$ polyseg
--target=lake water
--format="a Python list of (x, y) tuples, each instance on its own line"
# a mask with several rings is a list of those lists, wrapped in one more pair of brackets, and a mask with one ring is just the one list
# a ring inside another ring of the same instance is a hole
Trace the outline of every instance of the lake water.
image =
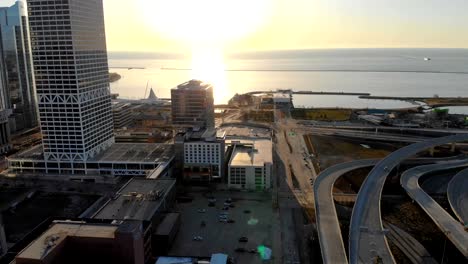
[[(468, 96), (468, 49), (345, 49), (341, 50), (313, 50), (266, 52), (234, 54), (226, 56), (223, 87), (215, 87), (215, 103), (226, 103), (235, 93), (245, 93), (251, 91), (285, 89), (332, 92), (365, 92), (380, 96)], [(146, 88), (147, 84), (154, 89), (158, 97), (170, 98), (170, 89), (192, 78), (191, 61), (179, 55), (142, 53), (109, 53), (110, 71), (119, 73), (122, 77), (120, 81), (111, 84), (111, 92), (120, 94), (120, 98), (143, 98), (148, 92)], [(413, 106), (409, 103), (380, 100), (365, 100), (347, 96), (300, 95), (294, 98), (294, 104), (309, 107), (369, 107), (396, 108)], [(145, 69), (122, 69), (113, 67), (142, 67)]]

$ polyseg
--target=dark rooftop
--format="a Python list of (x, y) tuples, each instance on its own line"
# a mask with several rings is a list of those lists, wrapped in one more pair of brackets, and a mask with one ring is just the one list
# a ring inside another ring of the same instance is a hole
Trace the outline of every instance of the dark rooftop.
[(177, 86), (177, 89), (187, 89), (185, 90), (192, 89), (207, 89), (212, 88), (212, 85), (208, 83), (205, 83), (202, 81), (194, 79), (184, 83)]
[(95, 214), (93, 218), (100, 219), (113, 219), (124, 220), (126, 219), (150, 221), (155, 213), (165, 202), (165, 198), (171, 189), (174, 188), (176, 180), (172, 179), (161, 179), (153, 180), (134, 178), (119, 191), (117, 195)]
[[(143, 143), (139, 144), (125, 143), (114, 143), (112, 146), (95, 157), (88, 160), (87, 162), (98, 162), (103, 163), (107, 162), (112, 163), (116, 162), (135, 163), (167, 163), (173, 158), (174, 152), (174, 146), (170, 144)], [(10, 159), (39, 160), (44, 160), (42, 145), (37, 145), (23, 152), (10, 156)]]

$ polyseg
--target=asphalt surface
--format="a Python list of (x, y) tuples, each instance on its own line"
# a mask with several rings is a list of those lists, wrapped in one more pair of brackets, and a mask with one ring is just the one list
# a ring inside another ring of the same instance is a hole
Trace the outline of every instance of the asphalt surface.
[(314, 205), (313, 198), (313, 189), (310, 183), (310, 179), (315, 177), (315, 171), (312, 165), (304, 165), (311, 162), (304, 160), (307, 149), (301, 134), (296, 132), (298, 125), (292, 120), (285, 120), (283, 119), (276, 122), (276, 129), (275, 136), (276, 140), (275, 149), (278, 156), (274, 155), (275, 175), (280, 223), (279, 239), (281, 240), (281, 256), (280, 263), (289, 264), (310, 263), (307, 250), (303, 245), (306, 245), (306, 235), (302, 230), (303, 226), (299, 226), (294, 216), (296, 211), (304, 209), (308, 216)]
[(442, 129), (420, 128), (413, 128), (397, 127), (375, 126), (367, 126), (345, 125), (338, 125), (334, 126), (326, 125), (316, 125), (316, 127), (329, 128), (343, 129), (354, 130), (371, 130), (378, 129), (380, 132), (385, 131), (393, 131), (397, 133), (404, 134), (409, 134), (406, 132), (421, 133), (429, 133), (427, 134), (435, 133), (439, 133), (443, 136), (446, 136), (458, 134), (464, 134), (468, 133), (468, 131), (464, 129), (452, 129), (454, 128), (446, 129)]
[(459, 168), (468, 166), (468, 160), (465, 161), (443, 164), (426, 165), (417, 167), (404, 172), (401, 177), (400, 181), (402, 186), (411, 198), (417, 202), (420, 206), (431, 218), (436, 224), (460, 251), (468, 259), (468, 234), (460, 223), (456, 220), (433, 199), (419, 186), (419, 178), (428, 173), (433, 173), (451, 169)]
[(360, 160), (339, 164), (331, 167), (325, 170), (317, 176), (314, 185), (315, 207), (316, 221), (320, 244), (323, 262), (332, 264), (337, 263), (348, 263), (346, 252), (342, 238), (341, 232), (333, 198), (333, 187), (336, 180), (344, 174), (357, 169), (373, 166), (380, 160), (376, 159), (370, 159), (368, 160)]
[(403, 161), (415, 155), (420, 152), (435, 146), (456, 142), (468, 141), (468, 133), (458, 135), (436, 138), (413, 144), (395, 151), (379, 162), (369, 174), (363, 184), (358, 194), (351, 218), (349, 241), (349, 260), (351, 264), (360, 263), (372, 263), (376, 262), (385, 263), (396, 263), (386, 239), (381, 216), (380, 204), (383, 187), (386, 179), (390, 172)]
[(451, 207), (457, 217), (464, 225), (468, 225), (468, 168), (455, 175), (449, 183), (447, 191), (448, 199)]
[(349, 138), (354, 139), (364, 139), (377, 141), (384, 142), (395, 142), (412, 143), (421, 142), (431, 138), (418, 136), (408, 135), (402, 135), (386, 133), (378, 133), (366, 131), (348, 130), (344, 129), (322, 128), (314, 127), (314, 129), (310, 131), (310, 134), (315, 134), (332, 136)]

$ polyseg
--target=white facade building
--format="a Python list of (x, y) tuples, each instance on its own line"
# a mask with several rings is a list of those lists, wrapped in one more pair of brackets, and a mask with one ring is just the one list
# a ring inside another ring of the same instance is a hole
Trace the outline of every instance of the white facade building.
[(272, 159), (272, 144), (271, 140), (248, 140), (236, 141), (234, 140), (229, 143), (232, 145), (233, 149), (230, 161), (228, 167), (228, 187), (233, 189), (264, 190), (269, 190), (271, 187)]
[(205, 129), (201, 130), (194, 130), (177, 133), (175, 142), (176, 156), (176, 170), (178, 170), (176, 174), (183, 175), (183, 179), (187, 181), (193, 181), (210, 182), (215, 179), (220, 179), (224, 177), (224, 169), (225, 139), (224, 134), (218, 135), (216, 129)]
[(185, 144), (184, 149), (184, 156), (185, 154), (184, 162), (189, 164), (192, 163), (213, 164), (217, 164), (221, 163), (222, 156), (222, 152), (220, 144), (216, 143), (204, 142), (190, 142)]
[(40, 122), (43, 139), (44, 158), (48, 161), (84, 162), (91, 159), (110, 147), (114, 142), (109, 76), (103, 9), (102, 0), (68, 0), (58, 1), (36, 0), (27, 0), (33, 59), (36, 81)]
[(221, 178), (223, 160), (224, 154), (224, 149), (223, 145), (219, 142), (209, 142), (199, 141), (197, 142), (188, 142), (184, 144), (184, 162), (185, 168), (192, 168), (195, 166), (199, 167), (199, 173), (201, 174), (210, 172), (212, 178)]
[(50, 179), (92, 181), (114, 181), (117, 176), (146, 176), (154, 178), (161, 176), (170, 175), (175, 147), (171, 144), (116, 144), (114, 139), (112, 110), (109, 83), (109, 75), (102, 0), (62, 0), (58, 1), (36, 0), (27, 0), (34, 67), (36, 75), (36, 82), (40, 123), (43, 138), (42, 144), (8, 157), (9, 168), (8, 174), (12, 176), (21, 175), (32, 177), (49, 177)]

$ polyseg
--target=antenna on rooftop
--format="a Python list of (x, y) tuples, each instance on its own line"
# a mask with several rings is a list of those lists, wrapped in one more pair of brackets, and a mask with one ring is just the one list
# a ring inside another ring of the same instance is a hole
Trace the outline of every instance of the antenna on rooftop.
[(145, 93), (143, 98), (146, 99), (146, 95), (148, 90), (149, 81), (148, 79), (146, 86)]

